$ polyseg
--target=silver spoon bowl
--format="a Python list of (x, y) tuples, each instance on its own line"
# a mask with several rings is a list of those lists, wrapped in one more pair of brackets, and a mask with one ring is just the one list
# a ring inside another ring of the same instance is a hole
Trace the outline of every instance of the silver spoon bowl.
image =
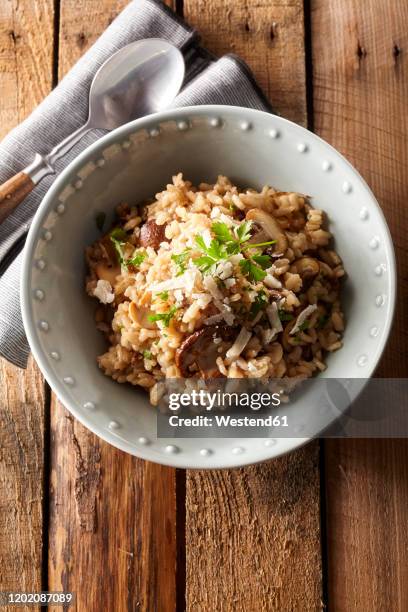
[(46, 155), (37, 154), (32, 164), (0, 186), (0, 224), (35, 186), (47, 175), (55, 173), (55, 162), (61, 158), (90, 130), (95, 129), (112, 130), (132, 120), (163, 110), (170, 105), (180, 90), (184, 79), (185, 69), (184, 59), (180, 51), (165, 40), (152, 38), (134, 42), (114, 53), (99, 69), (95, 75), (90, 88), (89, 97), (89, 116), (85, 124), (57, 145)]

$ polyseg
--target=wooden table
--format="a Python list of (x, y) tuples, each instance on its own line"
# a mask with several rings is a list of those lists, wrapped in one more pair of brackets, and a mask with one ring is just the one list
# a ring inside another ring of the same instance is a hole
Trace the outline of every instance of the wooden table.
[[(144, 462), (114, 449), (83, 428), (54, 398), (32, 359), (26, 373), (2, 361), (0, 395), (0, 582), (1, 590), (76, 590), (76, 610), (83, 612), (135, 610), (166, 612), (182, 610), (210, 612), (227, 611), (312, 611), (327, 607), (338, 612), (408, 611), (408, 441), (350, 440), (316, 441), (284, 458), (246, 469), (213, 472), (176, 470)], [(378, 372), (383, 376), (405, 376), (408, 362), (407, 312), (408, 298), (408, 202), (408, 0), (174, 0), (174, 8), (202, 33), (203, 43), (218, 55), (233, 50), (248, 62), (276, 110), (284, 116), (311, 128), (345, 154), (371, 185), (385, 213), (394, 238), (399, 268), (399, 297), (393, 335)], [(3, 136), (35, 107), (125, 5), (128, 0), (0, 0), (0, 132)]]

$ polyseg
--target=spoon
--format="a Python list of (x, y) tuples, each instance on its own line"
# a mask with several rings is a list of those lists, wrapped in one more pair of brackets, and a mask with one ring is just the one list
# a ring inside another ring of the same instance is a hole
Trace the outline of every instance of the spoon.
[(168, 106), (174, 99), (180, 90), (184, 77), (185, 68), (183, 56), (179, 50), (165, 40), (152, 38), (134, 42), (119, 50), (104, 62), (95, 75), (90, 87), (89, 98), (89, 116), (85, 124), (53, 148), (49, 154), (45, 155), (36, 154), (33, 162), (23, 170), (0, 186), (0, 223), (13, 211), (45, 176), (55, 173), (55, 162), (61, 158), (91, 129), (100, 129), (111, 130), (137, 118), (160, 111)]

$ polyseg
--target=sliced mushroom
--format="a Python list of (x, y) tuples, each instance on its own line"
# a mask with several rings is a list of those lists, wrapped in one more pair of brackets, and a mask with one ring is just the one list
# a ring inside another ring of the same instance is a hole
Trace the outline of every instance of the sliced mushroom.
[(95, 271), (96, 275), (99, 280), (105, 280), (109, 282), (113, 287), (116, 281), (116, 277), (120, 274), (120, 267), (116, 265), (112, 265), (105, 263), (100, 263), (95, 266)]
[(259, 231), (255, 231), (251, 237), (248, 241), (248, 244), (252, 244), (265, 242), (269, 240), (269, 236), (267, 232), (265, 230), (261, 229)]
[(147, 329), (156, 329), (155, 323), (149, 320), (149, 316), (151, 313), (147, 308), (139, 307), (132, 301), (129, 306), (129, 315), (133, 322), (137, 323), (141, 327)]
[[(196, 331), (185, 339), (181, 346), (177, 349), (175, 359), (176, 364), (184, 378), (192, 377), (197, 369), (202, 378), (219, 378), (222, 376), (216, 364), (216, 358), (226, 351), (232, 343), (238, 331), (234, 328), (217, 326), (209, 326)], [(214, 337), (221, 337), (222, 342), (217, 344), (214, 341)]]
[(299, 274), (303, 278), (310, 278), (318, 275), (320, 271), (319, 262), (314, 258), (305, 256), (300, 258), (293, 263), (290, 268), (290, 272)]
[(276, 241), (276, 251), (280, 253), (284, 253), (288, 246), (286, 237), (273, 217), (268, 213), (260, 209), (250, 209), (246, 215), (246, 219), (252, 221), (261, 227), (267, 234), (269, 238)]
[(161, 243), (167, 240), (165, 234), (165, 225), (159, 225), (153, 220), (149, 220), (141, 227), (140, 236), (140, 245), (143, 247), (151, 247), (156, 250), (158, 249)]

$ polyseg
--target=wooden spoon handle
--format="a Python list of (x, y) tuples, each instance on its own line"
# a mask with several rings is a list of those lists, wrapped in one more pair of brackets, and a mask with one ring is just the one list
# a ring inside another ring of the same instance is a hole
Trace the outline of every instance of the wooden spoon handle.
[(2, 223), (8, 216), (25, 198), (32, 190), (35, 185), (29, 175), (23, 172), (20, 172), (0, 186), (0, 223)]

